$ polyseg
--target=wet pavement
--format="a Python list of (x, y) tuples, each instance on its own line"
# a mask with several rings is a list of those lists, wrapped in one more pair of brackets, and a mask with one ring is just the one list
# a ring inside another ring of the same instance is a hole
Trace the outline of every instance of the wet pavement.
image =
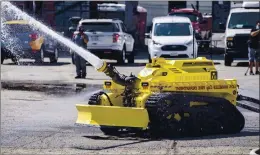
[(94, 88), (73, 95), (65, 96), (60, 96), (50, 95), (43, 92), (30, 91), (6, 90), (1, 90), (1, 153), (4, 154), (89, 154), (174, 154), (231, 154), (247, 154), (259, 145), (259, 114), (254, 112), (239, 108), (246, 120), (245, 127), (242, 132), (237, 134), (197, 137), (190, 137), (166, 139), (153, 139), (133, 137), (113, 137), (105, 136), (98, 128), (85, 126), (79, 126), (75, 125), (77, 114), (75, 104), (79, 103), (86, 104), (91, 94), (99, 90)]
[[(88, 74), (86, 79), (74, 79), (75, 73), (75, 66), (70, 63), (71, 59), (65, 57), (59, 59), (59, 65), (44, 64), (46, 65), (35, 65), (25, 60), (24, 64), (19, 66), (13, 65), (11, 61), (7, 60), (1, 67), (1, 82), (2, 86), (1, 95), (1, 153), (12, 154), (93, 154), (172, 154), (213, 154), (248, 154), (253, 149), (259, 146), (259, 113), (251, 111), (238, 107), (245, 117), (246, 121), (245, 127), (241, 133), (229, 135), (208, 136), (196, 138), (188, 138), (168, 139), (152, 140), (144, 138), (128, 137), (107, 137), (97, 128), (91, 127), (75, 126), (77, 115), (75, 104), (80, 103), (87, 104), (88, 98), (102, 87), (104, 80), (110, 79), (103, 74), (98, 72), (92, 67), (87, 65), (87, 72)], [(243, 76), (247, 68), (245, 60), (235, 61), (230, 68), (223, 65), (223, 57), (215, 55), (213, 57), (220, 78), (232, 79), (233, 78), (237, 79), (240, 86), (240, 93), (246, 96), (254, 97), (259, 99), (259, 76)], [(132, 64), (123, 66), (116, 66), (119, 72), (129, 76), (131, 72), (136, 75), (144, 66), (147, 61), (145, 56), (139, 56), (136, 64)]]
[(47, 94), (51, 94), (57, 96), (64, 96), (73, 95), (94, 89), (101, 89), (102, 87), (102, 85), (95, 84), (77, 83), (56, 83), (48, 82), (50, 83), (39, 82), (41, 83), (34, 82), (14, 81), (15, 82), (9, 81), (2, 81), (1, 84), (2, 89), (10, 90), (27, 91), (32, 91), (43, 92)]

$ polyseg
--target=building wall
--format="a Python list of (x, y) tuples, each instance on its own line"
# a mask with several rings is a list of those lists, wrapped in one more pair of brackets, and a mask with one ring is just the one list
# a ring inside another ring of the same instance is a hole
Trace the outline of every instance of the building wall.
[(54, 30), (56, 28), (55, 17), (55, 6), (53, 1), (45, 1), (43, 3), (42, 14), (43, 20), (49, 25), (47, 26), (51, 26)]
[(231, 1), (231, 10), (233, 8), (242, 7), (243, 1)]
[[(42, 9), (38, 18), (44, 22), (46, 24), (51, 27), (55, 29), (55, 22), (54, 17), (55, 12), (54, 1), (43, 1), (42, 5)], [(28, 2), (20, 1), (12, 1), (13, 5), (14, 4), (23, 11), (24, 11), (32, 15), (32, 1), (26, 1)]]
[(202, 13), (212, 13), (212, 1), (199, 1), (199, 11)]
[(153, 18), (155, 17), (162, 16), (166, 16), (168, 13), (168, 1), (139, 1), (139, 5), (145, 8), (146, 10), (147, 8), (147, 26), (151, 25), (152, 21)]
[[(162, 16), (166, 16), (168, 13), (168, 1), (139, 1), (139, 5), (147, 9), (147, 26), (148, 26), (152, 23), (152, 19), (155, 17)], [(199, 10), (203, 13), (212, 13), (212, 1), (199, 1)], [(191, 4), (193, 4), (196, 8), (196, 1), (187, 1), (186, 4), (187, 4), (186, 7), (188, 8), (192, 8)], [(125, 2), (121, 2), (119, 3), (123, 3)]]
[(70, 26), (69, 19), (70, 18), (75, 16), (87, 19), (88, 18), (90, 13), (89, 10), (89, 2), (85, 1), (62, 1), (64, 2), (56, 3), (55, 8), (56, 12), (55, 17), (55, 22), (57, 26), (57, 30), (60, 31), (67, 31)]
[(213, 1), (212, 13), (213, 23), (212, 24), (213, 28), (213, 32), (223, 32), (223, 31), (219, 29), (219, 23), (224, 23), (224, 25), (227, 21), (228, 16), (230, 11), (231, 5), (230, 1), (223, 1), (223, 3), (220, 3), (216, 1)]

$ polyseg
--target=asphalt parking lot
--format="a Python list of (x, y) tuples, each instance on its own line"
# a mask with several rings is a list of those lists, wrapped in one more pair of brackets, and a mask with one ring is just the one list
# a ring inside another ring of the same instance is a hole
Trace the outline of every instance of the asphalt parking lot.
[[(29, 87), (19, 88), (12, 88), (7, 86), (1, 90), (1, 153), (6, 154), (110, 154), (211, 154), (248, 154), (253, 149), (259, 146), (259, 114), (240, 107), (238, 107), (243, 114), (246, 120), (246, 125), (242, 132), (237, 134), (229, 135), (208, 136), (196, 138), (187, 138), (151, 140), (143, 138), (129, 137), (105, 137), (99, 129), (92, 127), (80, 127), (75, 125), (77, 114), (75, 104), (87, 101), (91, 93), (100, 89), (101, 85), (105, 79), (110, 79), (102, 73), (97, 72), (92, 66), (87, 66), (87, 79), (74, 79), (75, 73), (75, 66), (71, 64), (71, 58), (63, 56), (56, 65), (51, 65), (47, 62), (42, 65), (34, 65), (31, 60), (23, 60), (19, 66), (13, 64), (10, 60), (6, 60), (1, 67), (1, 71), (2, 85), (19, 83), (24, 85), (28, 84), (32, 87), (36, 87), (42, 83), (49, 84), (62, 84), (66, 83), (66, 87), (72, 87), (77, 83), (83, 83), (87, 85), (83, 92), (77, 93), (72, 89), (64, 89), (62, 88), (54, 90), (33, 90)], [(259, 99), (259, 76), (243, 76), (247, 69), (247, 60), (236, 60), (231, 67), (225, 67), (223, 63), (223, 55), (213, 55), (213, 59), (218, 70), (220, 78), (228, 79), (233, 78), (237, 79), (240, 86), (240, 92), (241, 94)], [(135, 64), (120, 66), (116, 66), (120, 73), (128, 75), (132, 72), (137, 75), (148, 61), (145, 53), (140, 53), (136, 58), (137, 60)]]

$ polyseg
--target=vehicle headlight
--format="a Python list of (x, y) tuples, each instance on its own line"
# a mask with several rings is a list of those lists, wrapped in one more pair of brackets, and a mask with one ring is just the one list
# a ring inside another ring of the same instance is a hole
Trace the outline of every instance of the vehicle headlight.
[(153, 45), (159, 46), (163, 45), (157, 42), (153, 41)]
[(233, 41), (233, 37), (227, 37), (226, 39), (226, 43), (227, 47), (233, 47), (234, 46)]
[(189, 41), (185, 44), (187, 45), (191, 45), (193, 42), (193, 40)]
[(233, 42), (232, 41), (228, 41), (227, 44), (228, 47), (233, 47)]
[(227, 41), (233, 41), (233, 37), (227, 37)]

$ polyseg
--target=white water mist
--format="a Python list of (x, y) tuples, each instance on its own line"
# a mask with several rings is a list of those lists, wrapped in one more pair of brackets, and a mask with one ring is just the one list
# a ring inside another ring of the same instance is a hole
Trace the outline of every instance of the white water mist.
[(60, 35), (42, 23), (38, 21), (9, 2), (5, 1), (6, 2), (1, 2), (1, 12), (4, 11), (5, 11), (5, 13), (14, 16), (12, 17), (17, 17), (17, 19), (24, 20), (28, 21), (29, 24), (35, 28), (39, 29), (40, 30), (46, 34), (49, 35), (72, 50), (74, 51), (82, 57), (87, 61), (94, 67), (97, 69), (101, 68), (103, 64), (103, 61), (93, 54), (91, 53), (87, 50), (77, 45), (70, 40)]
[(21, 45), (20, 45), (18, 40), (16, 36), (15, 38), (13, 34), (12, 35), (12, 31), (14, 30), (10, 29), (10, 27), (3, 23), (8, 20), (9, 17), (8, 16), (7, 12), (5, 10), (1, 9), (1, 46), (3, 46), (11, 51), (13, 55), (14, 55), (19, 59), (20, 56), (19, 53), (18, 54), (16, 50), (13, 49), (21, 49)]

